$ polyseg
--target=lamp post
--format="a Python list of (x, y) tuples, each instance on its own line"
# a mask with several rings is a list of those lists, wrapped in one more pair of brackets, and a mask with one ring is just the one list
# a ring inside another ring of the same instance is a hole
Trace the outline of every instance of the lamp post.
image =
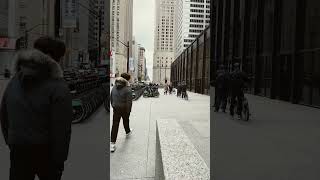
[[(126, 44), (121, 41), (117, 39), (115, 40), (121, 43), (121, 44), (127, 48), (127, 73), (129, 73), (129, 53), (130, 45), (130, 41), (126, 42), (128, 43)], [(113, 37), (112, 37), (113, 39), (115, 38)]]
[(129, 49), (130, 45), (128, 40), (127, 44), (126, 48), (127, 46), (127, 73), (129, 73), (129, 51), (130, 47)]
[(162, 79), (161, 81), (161, 77), (162, 71), (161, 73), (162, 67), (161, 69), (162, 65), (161, 63), (160, 70), (160, 74), (159, 83), (161, 86)]
[(101, 8), (99, 6), (99, 10), (97, 11), (96, 11), (85, 6), (79, 2), (78, 3), (79, 5), (85, 9), (89, 11), (89, 13), (97, 18), (98, 18), (99, 23), (98, 36), (99, 36), (98, 39), (98, 58), (96, 58), (95, 62), (95, 66), (97, 67), (101, 57), (101, 42), (102, 26), (102, 14), (103, 16)]
[(167, 81), (166, 70), (167, 69), (167, 65), (165, 65), (165, 81)]

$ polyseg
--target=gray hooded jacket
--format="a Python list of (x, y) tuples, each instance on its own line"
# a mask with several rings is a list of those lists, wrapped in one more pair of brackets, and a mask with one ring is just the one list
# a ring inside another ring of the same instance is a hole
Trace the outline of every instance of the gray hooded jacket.
[(63, 78), (63, 73), (58, 63), (48, 56), (37, 50), (27, 50), (18, 53), (15, 66), (16, 74), (9, 83), (4, 93), (0, 108), (0, 117), (1, 127), (5, 140), (8, 145), (49, 145), (52, 160), (59, 162), (63, 162), (67, 159), (71, 133), (71, 125), (73, 113), (72, 110), (72, 98), (67, 84)]
[(115, 81), (115, 86), (112, 88), (110, 102), (111, 100), (111, 104), (114, 109), (119, 109), (124, 110), (128, 112), (131, 112), (132, 104), (132, 90), (128, 81), (125, 79), (121, 77), (118, 77)]

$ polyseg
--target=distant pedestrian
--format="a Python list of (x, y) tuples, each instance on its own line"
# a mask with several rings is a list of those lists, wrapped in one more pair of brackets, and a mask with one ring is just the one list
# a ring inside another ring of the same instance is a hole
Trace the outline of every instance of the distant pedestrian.
[(181, 85), (181, 98), (188, 98), (187, 95), (188, 97), (187, 92), (187, 85), (185, 81), (183, 81)]
[(223, 112), (226, 112), (226, 108), (227, 102), (228, 92), (229, 78), (227, 73), (223, 65), (221, 65), (218, 70), (217, 73), (216, 77), (215, 90), (215, 112), (218, 112), (220, 108), (220, 105)]
[(164, 93), (164, 95), (167, 95), (169, 87), (168, 84), (165, 84)]
[(129, 120), (130, 115), (132, 107), (132, 92), (129, 81), (130, 79), (130, 75), (126, 73), (122, 73), (120, 77), (115, 80), (115, 85), (112, 89), (111, 94), (111, 99), (110, 97), (112, 108), (113, 106), (113, 121), (111, 133), (111, 138), (110, 151), (113, 152), (116, 150), (116, 142), (118, 133), (119, 125), (121, 118), (123, 119), (123, 125), (127, 136), (130, 136), (132, 132), (132, 129), (130, 129)]
[(178, 82), (177, 89), (177, 96), (178, 98), (181, 94), (181, 84), (182, 83)]
[(238, 119), (241, 119), (242, 103), (244, 96), (244, 89), (246, 84), (249, 80), (248, 76), (243, 72), (240, 69), (240, 65), (239, 63), (235, 63), (234, 65), (234, 69), (236, 69), (231, 73), (230, 78), (231, 76), (231, 98), (230, 113), (232, 117), (234, 114), (234, 108), (237, 101), (237, 109)]
[(65, 47), (63, 42), (57, 41), (47, 37), (42, 37), (35, 41), (34, 49), (18, 52), (15, 68), (16, 73), (9, 83), (3, 97), (0, 110), (0, 117), (1, 127), (5, 141), (10, 150), (10, 159), (11, 163), (10, 170), (10, 180), (34, 180), (36, 175), (42, 180), (52, 179), (57, 180), (61, 179), (64, 168), (64, 163), (67, 159), (71, 134), (71, 126), (73, 113), (72, 106), (72, 100), (69, 88), (63, 77), (63, 72), (59, 64), (61, 58), (65, 52)]
[(169, 85), (169, 94), (173, 94), (172, 93), (173, 88), (171, 82)]

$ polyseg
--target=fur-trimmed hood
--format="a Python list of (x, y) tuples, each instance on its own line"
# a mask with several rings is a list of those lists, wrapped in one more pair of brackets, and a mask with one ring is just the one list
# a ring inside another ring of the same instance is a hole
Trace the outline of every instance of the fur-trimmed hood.
[(117, 77), (119, 78), (116, 78), (115, 83), (116, 88), (119, 89), (120, 89), (126, 86), (130, 86), (130, 83), (125, 79), (121, 77)]
[(63, 72), (60, 66), (57, 62), (47, 55), (38, 50), (34, 49), (30, 49), (32, 50), (25, 50), (21, 51), (16, 55), (15, 66), (15, 68), (14, 66), (16, 72), (21, 72), (24, 76), (28, 76), (34, 78), (41, 78), (39, 79), (46, 78), (52, 78), (54, 79), (63, 78)]

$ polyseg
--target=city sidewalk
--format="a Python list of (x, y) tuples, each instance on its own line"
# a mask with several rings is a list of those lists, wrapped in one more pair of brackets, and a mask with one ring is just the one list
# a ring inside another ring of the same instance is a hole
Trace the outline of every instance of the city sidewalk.
[[(305, 106), (292, 104), (287, 102), (256, 96), (245, 94), (249, 101), (252, 116), (250, 122), (239, 121), (222, 112), (214, 113), (213, 108), (211, 112), (213, 117), (214, 129), (212, 130), (214, 138), (213, 150), (214, 165), (213, 163), (214, 178), (229, 180), (235, 179), (242, 180), (282, 180), (286, 179), (295, 180), (307, 179), (310, 180), (318, 180), (320, 177), (320, 153), (319, 155), (320, 145), (319, 141), (320, 135), (320, 109), (313, 108)], [(212, 101), (214, 97), (214, 93), (212, 91)]]
[[(151, 180), (155, 178), (155, 158), (156, 136), (156, 119), (163, 118), (176, 119), (192, 142), (197, 150), (210, 169), (210, 111), (209, 104), (210, 100), (209, 96), (192, 93), (189, 92), (189, 101), (186, 101), (173, 95), (163, 95), (163, 89), (160, 89), (160, 98), (145, 98), (141, 97), (138, 101), (134, 101), (130, 119), (130, 124), (133, 129), (132, 137), (126, 138), (122, 123), (120, 124), (117, 142), (117, 150), (111, 154), (110, 170), (111, 180), (140, 179), (147, 180)], [(111, 116), (110, 127), (112, 126), (112, 118)]]

